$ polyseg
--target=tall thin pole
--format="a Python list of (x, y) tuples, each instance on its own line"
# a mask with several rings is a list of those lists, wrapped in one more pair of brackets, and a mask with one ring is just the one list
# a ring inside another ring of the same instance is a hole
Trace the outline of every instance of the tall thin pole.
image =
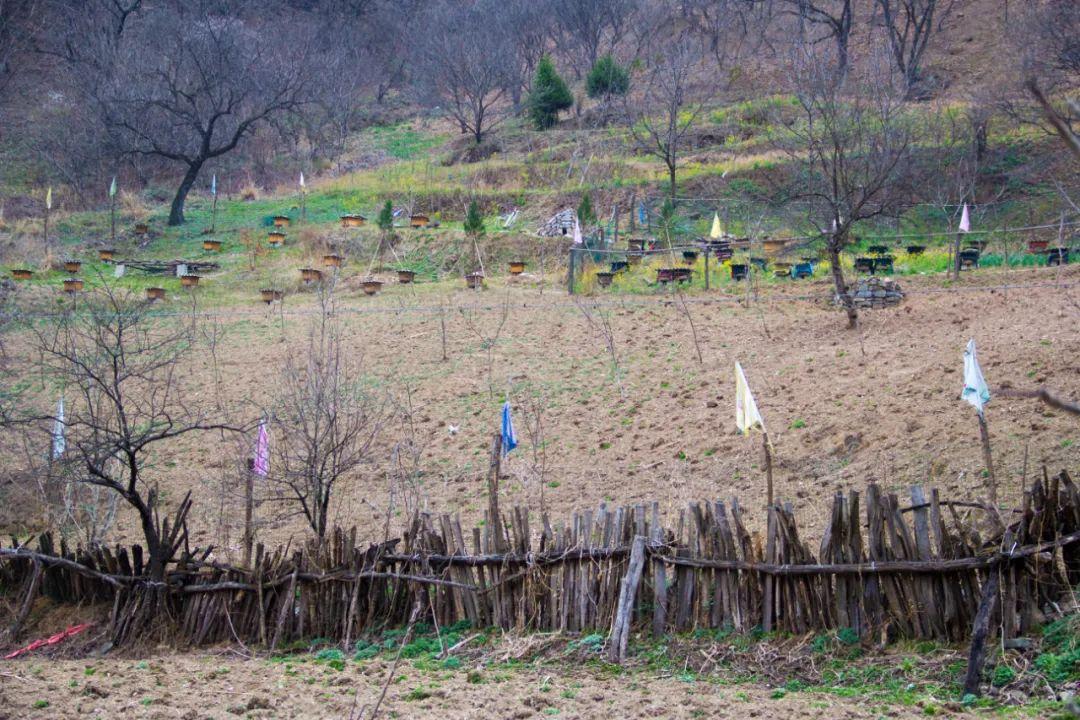
[(767, 507), (772, 507), (774, 500), (773, 471), (772, 464), (772, 456), (770, 444), (767, 432), (762, 432), (766, 477)]
[(46, 205), (43, 222), (43, 242), (47, 259), (51, 259), (51, 251), (48, 232), (49, 224), (50, 208), (48, 202)]
[(254, 459), (249, 458), (247, 465), (245, 493), (245, 512), (243, 546), (243, 566), (248, 567), (251, 560), (254, 541), (253, 516), (253, 501), (254, 479), (255, 474), (254, 469)]
[(983, 412), (978, 412), (977, 415), (979, 425), (981, 442), (982, 446), (987, 474), (988, 488), (991, 503), (996, 506), (997, 504), (997, 486), (992, 457), (988, 426)]
[(212, 206), (212, 219), (210, 231), (212, 234), (216, 232), (216, 223), (217, 199), (216, 187), (213, 195)]
[(111, 244), (113, 248), (115, 248), (116, 240), (116, 199), (114, 193), (110, 198), (110, 210), (111, 232)]
[(568, 295), (574, 295), (574, 284), (576, 248), (571, 248), (569, 256), (568, 271)]

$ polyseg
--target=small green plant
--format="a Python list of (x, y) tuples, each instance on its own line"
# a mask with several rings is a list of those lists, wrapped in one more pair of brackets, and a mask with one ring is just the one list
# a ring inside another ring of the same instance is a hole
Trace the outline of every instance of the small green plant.
[(843, 644), (849, 646), (857, 645), (860, 639), (858, 633), (855, 629), (848, 627), (839, 630), (836, 636), (838, 641)]
[(380, 651), (380, 647), (365, 641), (358, 641), (355, 647), (355, 651), (353, 657), (355, 661), (367, 660), (376, 657)]
[(406, 701), (413, 702), (423, 700), (431, 697), (431, 693), (427, 690), (420, 687), (416, 687), (406, 694), (404, 698)]
[(1006, 665), (998, 665), (993, 672), (992, 683), (995, 687), (1002, 687), (1009, 684), (1016, 679), (1016, 672), (1010, 667)]
[(603, 646), (605, 639), (603, 635), (594, 633), (586, 635), (579, 639), (571, 642), (572, 646), (577, 648), (586, 650), (590, 652), (599, 653)]
[(441, 667), (445, 670), (455, 670), (460, 669), (462, 664), (460, 659), (455, 657), (448, 657), (442, 661)]
[(791, 429), (802, 429), (806, 427), (806, 423), (804, 419), (796, 418), (791, 424)]
[(469, 684), (483, 684), (484, 681), (483, 676), (478, 670), (474, 670), (469, 672), (466, 679)]
[(786, 696), (787, 692), (784, 688), (778, 688), (773, 691), (770, 695), (771, 699), (782, 699)]
[(40, 699), (33, 702), (33, 709), (41, 709), (48, 708), (50, 705), (49, 701)]

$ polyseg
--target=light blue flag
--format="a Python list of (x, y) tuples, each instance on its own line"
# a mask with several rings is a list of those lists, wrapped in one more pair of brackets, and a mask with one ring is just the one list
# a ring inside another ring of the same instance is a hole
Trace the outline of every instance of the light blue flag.
[(502, 451), (505, 456), (507, 454), (516, 447), (518, 443), (511, 416), (511, 409), (509, 401), (505, 401), (502, 411), (502, 421), (501, 425), (502, 443)]
[(217, 192), (216, 181), (216, 173), (212, 177), (210, 192), (212, 196), (216, 196)]
[(975, 407), (978, 414), (983, 415), (984, 407), (990, 400), (990, 392), (979, 365), (976, 354), (976, 347), (974, 339), (970, 339), (964, 354), (964, 386), (961, 398)]
[(647, 220), (646, 209), (644, 204), (639, 204), (638, 212), (639, 218), (639, 223), (646, 224)]

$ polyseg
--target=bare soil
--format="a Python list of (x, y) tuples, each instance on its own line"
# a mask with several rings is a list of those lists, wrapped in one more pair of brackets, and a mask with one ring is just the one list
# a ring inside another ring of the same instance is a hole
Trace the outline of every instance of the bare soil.
[[(402, 411), (411, 392), (411, 423), (400, 420), (387, 427), (363, 471), (343, 481), (332, 510), (335, 521), (373, 539), (398, 533), (413, 507), (460, 514), (466, 527), (483, 518), (488, 455), (503, 399), (509, 393), (521, 444), (503, 464), (502, 506), (520, 503), (558, 518), (601, 504), (659, 501), (664, 514), (675, 513), (689, 501), (739, 497), (753, 527), (761, 526), (764, 486), (760, 438), (740, 436), (734, 425), (733, 362), (742, 362), (775, 447), (777, 495), (793, 504), (808, 537), (821, 530), (833, 494), (875, 481), (904, 496), (913, 482), (941, 488), (944, 498), (984, 499), (983, 461), (974, 410), (961, 400), (963, 347), (973, 337), (990, 386), (1049, 387), (1068, 397), (1080, 398), (1080, 295), (1076, 265), (1062, 270), (981, 271), (945, 288), (940, 277), (901, 277), (907, 297), (899, 308), (865, 311), (858, 331), (846, 330), (824, 281), (767, 287), (748, 305), (729, 293), (686, 296), (704, 362), (697, 362), (692, 331), (679, 302), (668, 296), (601, 296), (575, 299), (527, 278), (509, 285), (494, 280), (481, 292), (390, 285), (375, 299), (345, 288), (339, 309), (351, 357), (360, 364), (370, 387), (389, 393)], [(273, 401), (284, 356), (304, 353), (303, 333), (314, 309), (308, 295), (287, 301), (285, 319), (248, 307), (213, 309), (198, 322), (204, 336), (218, 323), (225, 333), (213, 354), (204, 346), (181, 380), (188, 398), (247, 422)], [(236, 554), (242, 513), (235, 467), (247, 444), (208, 434), (164, 452), (150, 471), (170, 502), (194, 490), (193, 543), (218, 545), (217, 557)], [(1002, 503), (1017, 503), (1025, 477), (1080, 465), (1080, 433), (1076, 419), (1033, 400), (995, 396), (987, 411)], [(266, 501), (257, 510), (261, 540), (271, 544), (302, 536), (305, 526), (288, 505)], [(541, 480), (523, 412), (532, 397), (543, 410), (545, 470)], [(403, 483), (393, 449), (407, 439), (421, 450), (419, 475)], [(123, 513), (111, 539), (135, 542), (135, 527)], [(611, 328), (618, 368), (614, 368), (604, 335), (603, 318)], [(445, 317), (448, 361), (442, 361), (440, 316)], [(24, 513), (4, 524), (14, 531), (34, 515)]]
[[(348, 662), (343, 670), (312, 662), (290, 663), (241, 658), (227, 650), (194, 654), (160, 654), (145, 660), (28, 660), (5, 664), (0, 689), (0, 718), (183, 718), (187, 720), (245, 718), (332, 718), (369, 717), (390, 669), (390, 661)], [(815, 692), (785, 693), (755, 684), (727, 684), (721, 674), (690, 680), (668, 674), (640, 673), (618, 676), (590, 667), (539, 665), (510, 667), (469, 664), (452, 671), (423, 671), (404, 661), (397, 668), (380, 709), (381, 718), (518, 719), (553, 717), (572, 719), (600, 718), (769, 718), (788, 717), (856, 720), (863, 718), (915, 718), (930, 713), (950, 715), (948, 699), (916, 706), (890, 705), (874, 697), (845, 697)]]

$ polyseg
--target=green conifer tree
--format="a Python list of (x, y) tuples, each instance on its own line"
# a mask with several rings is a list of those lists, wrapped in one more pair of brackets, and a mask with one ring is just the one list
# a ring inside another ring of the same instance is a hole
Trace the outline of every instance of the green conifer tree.
[(540, 130), (551, 128), (557, 123), (559, 112), (573, 106), (573, 97), (566, 83), (556, 70), (550, 58), (545, 54), (538, 63), (531, 91), (528, 98), (528, 108), (530, 117), (535, 127)]

